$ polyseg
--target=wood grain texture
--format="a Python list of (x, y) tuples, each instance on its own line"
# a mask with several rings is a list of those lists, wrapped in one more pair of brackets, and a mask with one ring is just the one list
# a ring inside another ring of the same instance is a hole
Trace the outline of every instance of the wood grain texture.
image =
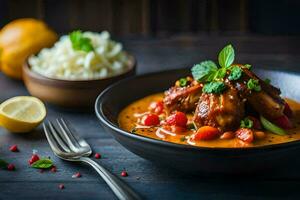
[[(103, 154), (103, 159), (95, 160), (103, 165), (119, 176), (123, 168), (128, 171), (129, 176), (123, 179), (146, 199), (284, 199), (299, 199), (300, 175), (299, 169), (300, 165), (299, 159), (292, 161), (290, 167), (286, 169), (275, 166), (277, 169), (276, 173), (268, 173), (246, 177), (241, 176), (233, 177), (217, 177), (212, 174), (198, 174), (198, 176), (187, 174), (154, 164), (131, 153), (121, 146), (109, 135), (103, 131), (99, 122), (93, 112), (79, 113), (61, 109), (47, 104), (48, 114), (47, 119), (53, 119), (57, 117), (64, 117), (72, 123), (80, 136), (86, 139), (90, 144), (94, 151)], [(41, 127), (28, 134), (11, 134), (0, 128), (0, 157), (16, 165), (17, 170), (13, 172), (0, 170), (0, 199), (32, 199), (73, 199), (114, 199), (113, 194), (93, 169), (86, 165), (66, 162), (55, 157), (51, 151), (43, 133)], [(138, 58), (138, 74), (175, 68), (189, 67), (193, 64), (204, 59), (216, 59), (216, 54), (223, 45), (231, 42), (236, 48), (238, 61), (251, 64), (255, 67), (285, 70), (292, 72), (300, 72), (298, 65), (300, 61), (299, 49), (300, 43), (300, 38), (272, 37), (209, 37), (205, 36), (195, 37), (182, 36), (163, 40), (123, 39), (124, 46)], [(36, 149), (43, 156), (50, 156), (54, 161), (58, 169), (57, 173), (46, 172), (42, 173), (28, 166), (27, 161), (30, 157), (32, 149)], [(22, 82), (9, 79), (0, 73), (0, 101), (18, 95), (24, 95), (28, 94)], [(18, 144), (20, 152), (14, 153), (7, 150), (11, 144)], [(77, 171), (82, 172), (82, 178), (76, 179), (70, 178)], [(65, 189), (61, 190), (57, 187), (61, 183), (65, 184)]]

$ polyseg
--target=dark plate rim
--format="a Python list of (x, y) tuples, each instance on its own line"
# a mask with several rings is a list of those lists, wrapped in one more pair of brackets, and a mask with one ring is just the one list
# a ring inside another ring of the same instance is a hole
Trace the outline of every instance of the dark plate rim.
[[(143, 141), (144, 142), (148, 142), (153, 144), (160, 145), (173, 148), (177, 148), (187, 150), (204, 151), (202, 150), (209, 151), (215, 151), (219, 152), (230, 151), (242, 151), (246, 152), (262, 150), (272, 150), (282, 148), (293, 147), (298, 144), (300, 144), (300, 140), (276, 144), (260, 146), (250, 147), (239, 147), (235, 148), (219, 147), (201, 147), (183, 144), (178, 144), (151, 138), (145, 136), (133, 134), (127, 131), (123, 130), (110, 121), (104, 114), (102, 109), (102, 104), (101, 99), (112, 89), (120, 85), (132, 80), (137, 79), (141, 79), (146, 77), (159, 75), (168, 73), (173, 72), (179, 71), (178, 72), (189, 69), (187, 68), (178, 68), (180, 69), (163, 70), (165, 71), (153, 72), (149, 73), (135, 76), (121, 80), (113, 84), (108, 87), (98, 95), (95, 104), (95, 112), (98, 119), (106, 126), (118, 133), (130, 138)], [(256, 69), (260, 71), (273, 72), (278, 72), (293, 75), (300, 76), (300, 74), (293, 72), (287, 72), (279, 70)]]

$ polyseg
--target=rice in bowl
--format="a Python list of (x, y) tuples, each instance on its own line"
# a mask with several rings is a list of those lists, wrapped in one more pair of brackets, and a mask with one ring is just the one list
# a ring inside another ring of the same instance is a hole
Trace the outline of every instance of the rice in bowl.
[[(128, 71), (129, 56), (123, 50), (122, 44), (111, 40), (110, 35), (106, 30), (101, 33), (87, 32), (75, 31), (69, 35), (65, 35), (60, 38), (58, 42), (56, 42), (52, 48), (46, 48), (41, 50), (39, 54), (31, 56), (28, 61), (33, 71), (47, 77), (51, 78), (67, 80), (84, 80), (105, 78), (121, 74)], [(71, 37), (75, 35), (75, 39)]]

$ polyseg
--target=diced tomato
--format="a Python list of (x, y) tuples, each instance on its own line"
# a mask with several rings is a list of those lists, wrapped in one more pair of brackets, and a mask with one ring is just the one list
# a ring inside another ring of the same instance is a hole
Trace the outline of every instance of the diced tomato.
[(235, 132), (237, 137), (241, 140), (248, 143), (252, 143), (254, 139), (254, 136), (252, 130), (247, 128), (241, 128), (239, 129)]
[(228, 132), (224, 132), (220, 137), (220, 139), (231, 139), (235, 137), (234, 132), (230, 131), (226, 131)]
[(247, 117), (253, 122), (253, 127), (254, 129), (258, 129), (258, 130), (262, 129), (261, 123), (260, 122), (257, 118), (250, 116)]
[(217, 128), (210, 126), (203, 126), (198, 129), (196, 133), (193, 137), (193, 139), (197, 141), (202, 140), (212, 140), (216, 138), (221, 134), (219, 130)]
[(293, 112), (288, 104), (288, 103), (285, 102), (285, 105), (283, 113), (289, 118), (291, 118), (293, 116)]
[(159, 124), (160, 122), (158, 115), (154, 114), (150, 114), (143, 116), (142, 121), (143, 124), (147, 126), (155, 126)]
[(153, 102), (150, 104), (148, 109), (152, 112), (157, 114), (161, 114), (162, 113), (164, 109), (164, 105), (162, 101), (156, 101), (158, 102)]
[(276, 121), (274, 121), (276, 125), (277, 125), (284, 129), (289, 129), (293, 128), (293, 124), (292, 123), (286, 115), (284, 115), (276, 119), (274, 120)]
[(171, 131), (175, 133), (180, 133), (178, 134), (185, 132), (186, 130), (186, 128), (181, 126), (178, 126), (174, 125), (176, 126), (171, 126)]
[(186, 116), (183, 112), (177, 112), (171, 115), (166, 119), (166, 123), (169, 125), (174, 125), (182, 127), (186, 127), (187, 122), (188, 120)]

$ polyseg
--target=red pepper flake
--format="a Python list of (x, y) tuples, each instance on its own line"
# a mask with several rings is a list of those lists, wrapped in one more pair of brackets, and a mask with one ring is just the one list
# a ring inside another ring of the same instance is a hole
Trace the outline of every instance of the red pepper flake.
[(56, 166), (52, 166), (51, 171), (52, 172), (54, 173), (58, 171), (57, 170)]
[(94, 156), (96, 159), (100, 159), (101, 158), (101, 154), (97, 153), (96, 152)]
[(121, 173), (122, 178), (123, 177), (127, 177), (128, 175), (128, 174), (124, 169)]
[(35, 162), (40, 159), (38, 155), (37, 154), (33, 154), (29, 160), (28, 161), (31, 166), (34, 162)]
[(62, 191), (62, 189), (66, 189), (65, 188), (64, 184), (59, 184), (59, 187)]
[(72, 174), (72, 178), (80, 178), (82, 176), (80, 172), (75, 173), (73, 176)]
[(8, 163), (7, 168), (9, 171), (14, 171), (15, 170), (15, 166), (13, 164), (9, 164)]
[(13, 145), (8, 149), (12, 152), (19, 152), (19, 150), (16, 144), (14, 145)]

